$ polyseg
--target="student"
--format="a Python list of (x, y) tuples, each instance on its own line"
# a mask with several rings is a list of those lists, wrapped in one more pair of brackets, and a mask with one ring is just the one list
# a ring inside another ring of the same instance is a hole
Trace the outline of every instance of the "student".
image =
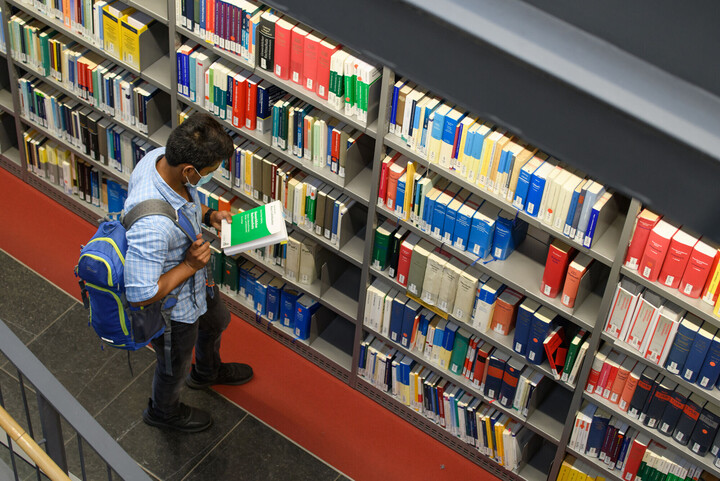
[[(124, 206), (125, 213), (142, 201), (149, 199), (164, 199), (176, 210), (180, 209), (191, 220), (198, 238), (194, 243), (167, 217), (155, 215), (138, 219), (127, 233), (128, 247), (125, 264), (125, 281), (127, 301), (136, 308), (158, 302), (171, 293), (177, 295), (178, 300), (171, 313), (171, 375), (165, 371), (164, 335), (152, 340), (157, 360), (152, 387), (152, 396), (143, 415), (143, 421), (151, 426), (169, 428), (184, 432), (199, 432), (212, 426), (212, 417), (208, 412), (183, 404), (179, 400), (183, 380), (192, 389), (204, 389), (216, 384), (240, 385), (250, 381), (253, 375), (252, 368), (246, 364), (221, 362), (219, 351), (222, 333), (230, 322), (230, 314), (220, 298), (217, 286), (210, 290), (206, 285), (206, 267), (211, 255), (209, 245), (201, 239), (201, 221), (219, 230), (223, 219), (231, 220), (230, 213), (212, 210), (200, 203), (196, 189), (210, 180), (222, 161), (231, 157), (234, 152), (232, 141), (220, 124), (207, 114), (194, 114), (171, 132), (166, 147), (152, 150), (138, 163), (130, 178), (128, 196)], [(196, 363), (190, 367), (194, 345)]]

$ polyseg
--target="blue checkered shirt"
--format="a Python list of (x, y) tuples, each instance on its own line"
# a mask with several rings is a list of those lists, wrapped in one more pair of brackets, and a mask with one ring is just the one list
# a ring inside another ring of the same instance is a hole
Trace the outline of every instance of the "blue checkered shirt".
[[(129, 302), (141, 302), (156, 296), (160, 276), (182, 262), (191, 243), (187, 236), (169, 218), (162, 216), (148, 216), (138, 220), (127, 233), (128, 248), (125, 265), (125, 276), (126, 296)], [(124, 205), (125, 212), (129, 212), (136, 204), (148, 199), (163, 199), (170, 203), (175, 210), (181, 209), (193, 225), (195, 232), (200, 233), (201, 205), (195, 188), (188, 189), (194, 202), (189, 202), (171, 188), (161, 177), (156, 168), (156, 162), (165, 152), (165, 148), (158, 148), (151, 151), (138, 163), (131, 176), (129, 184), (128, 197)], [(172, 312), (171, 319), (178, 322), (193, 323), (207, 310), (206, 299), (206, 269), (200, 269), (195, 275), (173, 290), (172, 294), (178, 295), (178, 301)]]

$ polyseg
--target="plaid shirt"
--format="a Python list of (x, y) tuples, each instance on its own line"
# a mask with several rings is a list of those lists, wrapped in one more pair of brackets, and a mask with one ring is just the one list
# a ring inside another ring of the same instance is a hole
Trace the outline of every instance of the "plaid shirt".
[[(126, 296), (129, 302), (142, 302), (156, 295), (160, 276), (182, 262), (191, 243), (187, 236), (169, 218), (162, 216), (148, 216), (138, 220), (127, 233), (128, 250), (126, 254), (125, 273)], [(124, 205), (124, 211), (129, 212), (136, 204), (148, 199), (163, 199), (170, 203), (175, 210), (181, 209), (192, 223), (196, 233), (201, 233), (201, 207), (196, 188), (188, 188), (194, 202), (189, 202), (172, 189), (161, 177), (156, 168), (156, 162), (165, 152), (165, 148), (158, 148), (151, 151), (138, 163), (131, 176), (129, 184), (128, 197)], [(207, 311), (206, 300), (206, 269), (200, 269), (188, 280), (173, 290), (172, 294), (178, 295), (178, 301), (172, 312), (171, 319), (179, 322), (192, 323)]]

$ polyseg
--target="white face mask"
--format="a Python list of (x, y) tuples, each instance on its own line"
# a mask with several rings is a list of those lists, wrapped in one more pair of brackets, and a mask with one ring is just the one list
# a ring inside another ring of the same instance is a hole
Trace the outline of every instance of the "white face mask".
[(212, 180), (213, 176), (214, 176), (214, 172), (212, 172), (204, 176), (201, 175), (197, 169), (193, 166), (193, 168), (196, 172), (201, 178), (200, 179), (196, 184), (192, 184), (186, 176), (186, 181), (185, 185), (188, 187), (194, 187), (196, 188), (201, 186)]

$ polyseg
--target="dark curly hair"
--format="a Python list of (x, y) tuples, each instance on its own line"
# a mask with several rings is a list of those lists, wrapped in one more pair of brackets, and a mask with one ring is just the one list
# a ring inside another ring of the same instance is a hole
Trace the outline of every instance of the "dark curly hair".
[(170, 165), (177, 166), (186, 163), (195, 167), (199, 171), (228, 158), (234, 153), (234, 146), (231, 138), (224, 130), (220, 123), (215, 120), (211, 115), (203, 113), (195, 113), (188, 118), (171, 132), (166, 145), (165, 157)]

